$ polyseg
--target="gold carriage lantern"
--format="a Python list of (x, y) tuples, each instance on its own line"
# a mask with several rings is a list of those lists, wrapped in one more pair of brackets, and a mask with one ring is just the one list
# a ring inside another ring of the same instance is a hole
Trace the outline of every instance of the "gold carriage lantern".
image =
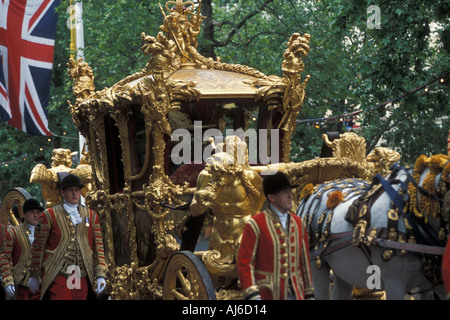
[[(225, 63), (202, 56), (195, 48), (203, 17), (200, 12), (201, 1), (196, 8), (192, 2), (168, 1), (164, 7), (160, 6), (165, 21), (156, 37), (142, 34), (142, 52), (151, 57), (144, 69), (100, 91), (94, 91), (94, 78), (91, 68), (83, 61), (68, 60), (68, 74), (73, 80), (73, 90), (77, 100), (69, 106), (75, 124), (86, 139), (93, 169), (92, 188), (86, 199), (88, 205), (99, 212), (105, 241), (105, 249), (111, 273), (111, 297), (115, 299), (147, 299), (160, 298), (215, 299), (214, 289), (198, 283), (207, 278), (193, 253), (198, 235), (191, 238), (179, 237), (176, 228), (178, 222), (177, 213), (189, 214), (189, 203), (193, 196), (199, 174), (205, 167), (204, 153), (206, 148), (212, 149), (217, 141), (209, 142), (219, 135), (224, 136), (228, 129), (245, 131), (264, 129), (266, 142), (271, 140), (271, 129), (279, 129), (278, 139), (271, 144), (257, 144), (254, 165), (268, 164), (274, 153), (278, 153), (278, 162), (289, 162), (291, 134), (295, 131), (295, 120), (302, 107), (308, 75), (303, 81), (300, 74), (304, 69), (303, 59), (308, 55), (309, 34), (293, 34), (288, 41), (282, 65), (283, 77), (268, 76), (248, 66)], [(185, 134), (184, 149), (180, 148), (181, 141), (173, 138), (181, 133)], [(189, 281), (189, 286), (181, 285)]]

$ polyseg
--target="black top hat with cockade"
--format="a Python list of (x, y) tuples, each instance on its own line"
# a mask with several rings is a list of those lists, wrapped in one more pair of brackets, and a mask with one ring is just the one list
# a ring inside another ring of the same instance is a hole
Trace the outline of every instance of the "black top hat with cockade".
[(282, 172), (278, 171), (278, 172), (272, 175), (268, 175), (264, 177), (263, 182), (263, 190), (266, 197), (270, 194), (274, 194), (285, 189), (290, 188), (295, 188), (299, 186), (297, 185), (291, 185), (287, 176), (287, 175)]

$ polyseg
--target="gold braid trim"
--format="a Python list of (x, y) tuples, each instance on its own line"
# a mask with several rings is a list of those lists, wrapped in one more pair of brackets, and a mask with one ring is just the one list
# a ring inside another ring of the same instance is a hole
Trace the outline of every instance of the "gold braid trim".
[(0, 255), (0, 269), (2, 280), (3, 287), (5, 288), (9, 285), (14, 285), (13, 271), (12, 262), (12, 254), (13, 246), (15, 235), (12, 229), (9, 229), (5, 235), (2, 241), (2, 245)]
[[(16, 234), (17, 240), (20, 244), (21, 250), (22, 250), (21, 255), (17, 263), (14, 267), (13, 274), (15, 280), (15, 284), (21, 284), (27, 286), (29, 277), (29, 272), (28, 267), (30, 266), (26, 264), (31, 261), (31, 246), (28, 235), (29, 230), (25, 223), (22, 223), (18, 226), (14, 227)], [(23, 270), (26, 270), (26, 276), (24, 279), (22, 275)]]
[[(413, 211), (413, 212), (418, 218), (422, 218), (423, 217), (422, 212), (418, 211), (417, 200), (417, 190), (415, 186), (411, 183), (408, 185), (408, 189), (410, 196), (410, 207)], [(426, 155), (422, 155), (416, 160), (413, 173), (413, 177), (415, 181), (419, 181), (420, 176), (423, 171), (425, 168), (425, 163), (427, 159)]]
[[(450, 167), (448, 162), (450, 157), (442, 154), (439, 154), (428, 157), (421, 155), (416, 161), (414, 169), (413, 177), (418, 183), (423, 172), (428, 166), (429, 171), (424, 180), (422, 188), (432, 194), (436, 194), (435, 179), (438, 174), (442, 172), (444, 182), (450, 171)], [(417, 217), (425, 219), (426, 224), (430, 215), (434, 217), (439, 213), (440, 209), (439, 201), (431, 197), (422, 194), (419, 201), (417, 198), (418, 190), (410, 183), (408, 187), (410, 198), (410, 206)]]
[[(425, 179), (423, 185), (424, 189), (432, 194), (436, 193), (435, 183), (435, 179), (437, 175), (441, 172), (441, 169), (447, 160), (447, 156), (441, 155), (434, 155), (429, 158), (429, 166), (430, 170)], [(427, 218), (432, 214), (435, 218), (440, 208), (439, 201), (431, 197), (423, 196), (419, 202), (419, 208), (425, 216), (425, 222), (427, 222)]]
[(444, 168), (442, 176), (442, 178), (446, 183), (450, 183), (450, 161), (449, 161)]
[(312, 194), (314, 190), (314, 185), (311, 183), (309, 183), (302, 189), (299, 201), (300, 201)]

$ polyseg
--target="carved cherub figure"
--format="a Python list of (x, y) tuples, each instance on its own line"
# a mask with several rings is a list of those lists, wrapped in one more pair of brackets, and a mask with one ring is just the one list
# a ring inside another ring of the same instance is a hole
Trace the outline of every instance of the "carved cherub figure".
[(51, 168), (48, 170), (44, 164), (37, 164), (32, 170), (30, 178), (30, 183), (41, 183), (42, 187), (42, 195), (46, 202), (46, 208), (52, 207), (58, 204), (62, 201), (59, 191), (59, 180), (58, 173), (71, 173), (77, 175), (86, 187), (82, 189), (82, 195), (86, 196), (87, 192), (90, 191), (92, 176), (92, 169), (90, 165), (86, 164), (80, 164), (74, 169), (72, 169), (72, 152), (68, 149), (59, 148), (52, 151)]

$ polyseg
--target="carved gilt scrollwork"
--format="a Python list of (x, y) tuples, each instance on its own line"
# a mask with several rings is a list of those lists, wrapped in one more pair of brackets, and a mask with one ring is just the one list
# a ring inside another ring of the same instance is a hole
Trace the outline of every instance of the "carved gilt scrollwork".
[(304, 69), (303, 57), (305, 59), (309, 51), (310, 34), (300, 35), (298, 32), (291, 35), (287, 45), (288, 47), (284, 54), (284, 59), (281, 66), (284, 77), (282, 78), (276, 76), (246, 82), (252, 85), (259, 88), (257, 92), (257, 100), (261, 99), (268, 102), (269, 110), (278, 109), (283, 116), (276, 129), (282, 129), (285, 133), (282, 137), (283, 158), (282, 162), (289, 162), (291, 135), (295, 132), (296, 126), (296, 119), (302, 108), (305, 96), (305, 88), (310, 76), (306, 76), (304, 81), (301, 83), (301, 73)]
[(326, 146), (330, 147), (332, 150), (333, 157), (338, 158), (348, 158), (359, 164), (367, 169), (367, 175), (360, 178), (363, 178), (371, 180), (376, 174), (384, 175), (388, 173), (391, 167), (394, 163), (399, 162), (401, 157), (399, 153), (391, 149), (383, 147), (374, 148), (366, 157), (366, 142), (364, 138), (359, 136), (353, 132), (347, 132), (339, 135), (339, 138), (332, 141), (329, 140), (327, 135), (325, 133), (322, 137)]

